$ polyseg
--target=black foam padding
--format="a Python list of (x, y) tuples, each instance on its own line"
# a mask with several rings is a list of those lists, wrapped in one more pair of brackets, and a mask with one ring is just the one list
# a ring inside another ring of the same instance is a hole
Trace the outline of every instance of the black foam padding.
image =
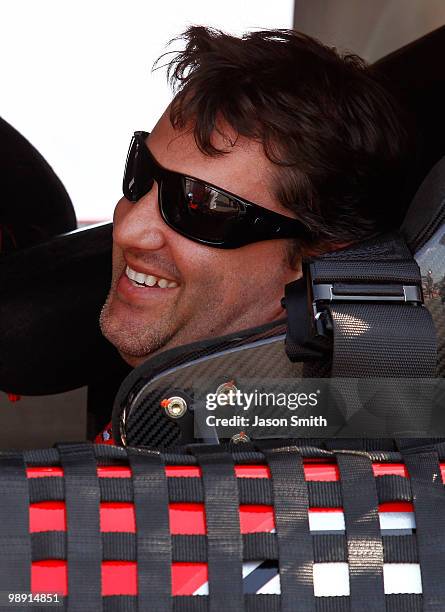
[(422, 247), (433, 235), (445, 221), (445, 156), (434, 166), (417, 191), (408, 210), (403, 224), (401, 230), (408, 244), (413, 252)]
[(0, 254), (19, 248), (23, 248), (46, 241), (52, 236), (73, 230), (77, 227), (74, 209), (68, 194), (63, 185), (51, 167), (34, 147), (16, 130), (0, 117)]
[(445, 106), (445, 81), (442, 62), (438, 59), (445, 56), (445, 25), (384, 57), (373, 65), (384, 78), (384, 85), (391, 90), (405, 109), (411, 114), (416, 134), (416, 157), (413, 169), (410, 173), (405, 201), (409, 202), (423, 179), (435, 163), (445, 155), (445, 123), (443, 119), (443, 110)]
[(0, 389), (25, 395), (42, 395), (62, 392), (86, 385), (95, 380), (122, 378), (115, 373), (129, 370), (112, 345), (102, 337), (98, 322), (100, 311), (109, 290), (111, 275), (111, 223), (85, 230), (80, 230), (27, 249), (15, 251), (0, 259)]

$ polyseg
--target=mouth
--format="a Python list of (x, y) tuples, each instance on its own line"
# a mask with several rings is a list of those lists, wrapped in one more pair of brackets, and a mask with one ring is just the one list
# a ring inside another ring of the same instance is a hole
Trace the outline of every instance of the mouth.
[(178, 287), (178, 283), (173, 280), (157, 276), (136, 271), (127, 265), (125, 271), (125, 275), (129, 280), (133, 286), (138, 287), (154, 287), (162, 289), (172, 289)]

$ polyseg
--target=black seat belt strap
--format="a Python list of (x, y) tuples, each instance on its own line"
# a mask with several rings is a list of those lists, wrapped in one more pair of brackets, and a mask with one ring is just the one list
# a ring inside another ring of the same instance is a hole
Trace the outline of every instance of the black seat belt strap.
[(83, 612), (87, 610), (102, 610), (101, 575), (102, 551), (102, 540), (100, 530), (100, 491), (97, 473), (97, 464), (92, 445), (69, 443), (57, 445), (64, 474), (67, 532), (68, 603), (67, 610), (71, 612)]
[[(0, 456), (0, 596), (4, 599), (0, 603), (0, 610), (13, 609), (7, 598), (7, 593), (28, 593), (31, 589), (31, 539), (29, 531), (29, 493), (24, 461), (22, 452), (3, 451)], [(26, 603), (22, 605), (26, 609), (31, 606)]]
[(297, 609), (301, 612), (316, 612), (313, 583), (313, 565), (314, 561), (312, 539), (309, 524), (309, 502), (308, 487), (305, 479), (303, 461), (298, 449), (293, 447), (273, 448), (267, 448), (270, 443), (261, 443), (256, 444), (265, 455), (271, 472), (275, 520), (278, 544), (279, 558), (279, 567), (281, 594), (281, 611), (286, 612), (293, 612)]
[(410, 440), (399, 440), (398, 444), (400, 448), (409, 473), (413, 497), (416, 525), (417, 542), (421, 573), (423, 597), (423, 612), (437, 612), (445, 610), (445, 490), (437, 452), (431, 448), (410, 446)]
[(367, 455), (359, 453), (337, 451), (336, 456), (339, 469), (342, 494), (348, 555), (350, 590), (351, 610), (367, 610), (367, 612), (379, 612), (386, 610), (383, 575), (383, 545), (379, 521), (377, 489), (372, 469), (372, 462)]
[(436, 365), (436, 339), (434, 325), (430, 314), (426, 307), (401, 304), (363, 302), (359, 303), (337, 302), (330, 307), (333, 326), (334, 348), (332, 377), (389, 378), (421, 378), (434, 376)]
[(127, 451), (132, 474), (137, 533), (136, 540), (138, 572), (138, 611), (143, 612), (155, 609), (160, 612), (170, 612), (173, 608), (173, 600), (171, 590), (172, 545), (169, 524), (169, 503), (167, 481), (164, 462), (159, 451), (130, 448)]
[(232, 456), (221, 450), (219, 446), (194, 445), (190, 447), (196, 457), (201, 468), (204, 490), (208, 553), (209, 612), (238, 612), (244, 609), (244, 603), (242, 573), (242, 564), (243, 554), (239, 512), (239, 495)]

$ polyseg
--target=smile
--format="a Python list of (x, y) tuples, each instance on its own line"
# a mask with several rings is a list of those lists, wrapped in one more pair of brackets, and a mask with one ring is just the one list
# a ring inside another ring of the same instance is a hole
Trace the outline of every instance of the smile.
[(135, 271), (128, 266), (126, 266), (125, 274), (134, 286), (144, 287), (142, 286), (153, 287), (157, 286), (162, 289), (175, 288), (179, 285), (174, 281), (152, 275), (150, 275)]

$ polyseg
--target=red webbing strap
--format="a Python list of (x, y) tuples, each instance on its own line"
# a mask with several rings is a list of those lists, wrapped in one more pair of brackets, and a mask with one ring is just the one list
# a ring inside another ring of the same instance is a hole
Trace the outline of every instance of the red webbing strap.
[(168, 513), (169, 503), (164, 461), (160, 452), (144, 449), (129, 448), (127, 452), (132, 474), (137, 531), (136, 540), (138, 575), (138, 611), (143, 612), (156, 609), (157, 612), (171, 612), (173, 603), (171, 589), (172, 581), (171, 577), (172, 547)]
[(96, 610), (100, 612), (103, 608), (101, 587), (102, 539), (100, 531), (100, 491), (97, 473), (97, 464), (92, 445), (83, 443), (79, 444), (58, 444), (60, 459), (64, 472), (65, 496), (67, 523), (67, 529), (68, 601), (67, 612), (84, 612), (88, 610)]
[(265, 455), (271, 472), (273, 492), (275, 521), (278, 542), (280, 583), (281, 587), (281, 612), (294, 612), (298, 601), (298, 612), (315, 612), (315, 602), (313, 586), (313, 548), (308, 516), (309, 505), (308, 488), (305, 478), (302, 458), (300, 452), (295, 447), (273, 448), (267, 448), (267, 444), (256, 444)]
[(364, 453), (347, 451), (336, 451), (336, 457), (340, 472), (348, 554), (351, 611), (365, 610), (369, 612), (381, 612), (386, 610), (383, 576), (383, 545), (379, 521), (377, 490), (370, 457)]
[(204, 488), (208, 554), (209, 612), (238, 612), (244, 609), (242, 574), (242, 566), (243, 554), (239, 512), (239, 498), (238, 487), (235, 475), (233, 457), (218, 446), (194, 445), (190, 449), (196, 457), (201, 468)]

